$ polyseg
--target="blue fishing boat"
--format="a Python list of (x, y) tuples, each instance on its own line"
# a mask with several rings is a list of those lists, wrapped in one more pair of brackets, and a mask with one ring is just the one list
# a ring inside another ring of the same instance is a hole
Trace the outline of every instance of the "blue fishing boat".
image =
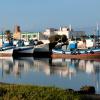
[(13, 40), (11, 39), (11, 35), (9, 35), (9, 40), (7, 34), (10, 34), (10, 31), (6, 31), (6, 32), (5, 36), (3, 32), (2, 33), (2, 46), (0, 48), (0, 57), (8, 57), (12, 56), (14, 47), (13, 44)]
[(78, 49), (73, 51), (69, 51), (65, 50), (67, 51), (61, 50), (57, 50), (53, 49), (52, 52), (52, 53), (51, 57), (56, 58), (67, 58), (72, 59), (70, 58), (83, 59), (100, 59), (100, 48), (90, 48), (92, 49), (88, 49), (80, 50)]
[(80, 59), (87, 58), (89, 59), (94, 58), (98, 58), (99, 60), (100, 56), (100, 47), (93, 47), (85, 49), (78, 49), (76, 43), (74, 42), (71, 43), (73, 44), (69, 44), (67, 49), (65, 50), (61, 49), (57, 48), (59, 49), (56, 48), (52, 49), (52, 57), (57, 58), (76, 58)]
[[(66, 50), (54, 48), (52, 49), (52, 53), (51, 57), (56, 58), (67, 58), (74, 59), (72, 58), (81, 59), (100, 59), (100, 47), (98, 43), (97, 47), (95, 43), (97, 42), (95, 41), (94, 42), (95, 46), (94, 46), (90, 48), (79, 49), (77, 46), (77, 42), (75, 41), (71, 41), (68, 46), (68, 48), (66, 48)], [(98, 25), (97, 26), (98, 40), (97, 38), (98, 42), (99, 44), (99, 32)], [(95, 40), (97, 39), (94, 39), (94, 41)]]

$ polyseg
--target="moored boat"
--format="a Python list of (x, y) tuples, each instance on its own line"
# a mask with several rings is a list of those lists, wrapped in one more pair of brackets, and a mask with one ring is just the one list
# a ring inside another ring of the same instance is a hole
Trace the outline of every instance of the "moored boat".
[(34, 47), (34, 51), (33, 56), (36, 57), (42, 58), (43, 57), (50, 57), (51, 53), (49, 50), (49, 44), (42, 44), (38, 45)]
[(33, 56), (34, 46), (24, 46), (20, 47), (16, 47), (13, 52), (13, 56)]
[(24, 42), (23, 40), (19, 40), (18, 45), (19, 46), (15, 46), (17, 47), (13, 50), (13, 56), (33, 56), (34, 46), (35, 45), (32, 46), (28, 45), (30, 46), (26, 46), (25, 47)]
[(11, 32), (8, 30), (6, 30), (4, 34), (2, 31), (2, 37), (0, 41), (1, 41), (0, 50), (0, 57), (11, 57), (13, 54), (13, 50), (15, 46), (13, 45), (13, 41)]
[(0, 46), (0, 57), (11, 57), (13, 54), (13, 50), (15, 47), (12, 42), (11, 40), (11, 42), (7, 41), (3, 41), (2, 46), (1, 48)]
[(89, 49), (79, 50), (69, 51), (65, 50), (67, 51), (59, 50), (54, 50), (53, 48), (52, 53), (51, 57), (54, 58), (64, 58), (75, 59), (73, 58), (78, 59), (100, 59), (100, 48), (92, 48), (94, 49)]
[(0, 50), (0, 57), (11, 57), (13, 54), (13, 47), (12, 46), (10, 47), (1, 48)]

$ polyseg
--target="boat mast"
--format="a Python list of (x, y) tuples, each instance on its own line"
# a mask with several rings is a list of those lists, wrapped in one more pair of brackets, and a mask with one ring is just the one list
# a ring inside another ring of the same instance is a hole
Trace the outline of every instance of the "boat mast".
[(98, 44), (98, 48), (99, 46), (99, 25), (97, 23), (97, 35), (98, 39), (97, 37)]
[(3, 31), (2, 29), (2, 49), (3, 47), (3, 42), (4, 40), (3, 39), (3, 34), (4, 36)]
[(96, 32), (94, 30), (93, 35), (93, 40), (94, 38), (93, 43), (93, 47), (96, 47)]

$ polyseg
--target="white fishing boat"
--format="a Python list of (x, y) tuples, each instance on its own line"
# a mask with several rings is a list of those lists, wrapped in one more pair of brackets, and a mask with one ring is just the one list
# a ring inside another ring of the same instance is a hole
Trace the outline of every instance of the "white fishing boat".
[(24, 41), (22, 40), (20, 40), (18, 44), (18, 47), (17, 45), (15, 49), (14, 47), (13, 56), (33, 56), (34, 46), (35, 45), (31, 46), (26, 46), (24, 45)]
[(25, 53), (29, 54), (27, 53), (32, 54), (33, 54), (34, 48), (34, 46), (25, 46), (21, 47), (16, 47), (14, 50), (14, 52), (19, 53), (27, 54)]
[(10, 47), (5, 47), (0, 49), (0, 57), (11, 57), (13, 54), (13, 48), (15, 47), (12, 46)]

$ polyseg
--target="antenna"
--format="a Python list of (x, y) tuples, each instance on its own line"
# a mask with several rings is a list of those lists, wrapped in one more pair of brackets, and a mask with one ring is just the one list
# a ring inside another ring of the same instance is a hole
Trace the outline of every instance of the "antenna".
[(70, 23), (69, 28), (71, 32), (72, 28), (71, 24)]
[(97, 32), (99, 30), (99, 26), (97, 22)]

